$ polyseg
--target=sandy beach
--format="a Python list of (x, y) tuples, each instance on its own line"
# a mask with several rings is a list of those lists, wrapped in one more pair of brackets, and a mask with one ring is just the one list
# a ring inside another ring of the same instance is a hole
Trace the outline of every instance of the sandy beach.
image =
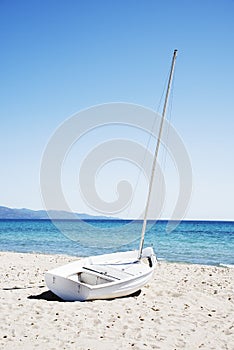
[(0, 252), (0, 280), (1, 316), (0, 349), (78, 349), (82, 350), (111, 349), (234, 349), (234, 268), (169, 263), (161, 262), (156, 269), (153, 280), (136, 295), (124, 298), (107, 301), (77, 302), (64, 302), (57, 299), (47, 288), (44, 281), (44, 271), (76, 259), (75, 257), (51, 255), (11, 253)]

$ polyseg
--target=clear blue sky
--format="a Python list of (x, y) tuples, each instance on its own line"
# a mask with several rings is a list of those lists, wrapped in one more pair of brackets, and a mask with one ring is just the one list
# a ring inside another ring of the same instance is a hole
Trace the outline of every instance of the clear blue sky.
[(173, 124), (183, 139), (191, 159), (194, 177), (193, 182), (193, 193), (186, 219), (234, 219), (233, 199), (234, 195), (234, 166), (233, 162), (234, 140), (234, 0), (166, 0), (74, 1), (43, 0), (37, 1), (0, 0), (0, 78), (1, 158), (0, 205), (38, 209), (42, 208), (39, 184), (40, 163), (43, 151), (52, 133), (65, 119), (82, 109), (97, 104), (116, 101), (130, 102), (153, 108), (157, 106), (162, 93), (172, 54), (174, 48), (179, 49), (173, 102)]

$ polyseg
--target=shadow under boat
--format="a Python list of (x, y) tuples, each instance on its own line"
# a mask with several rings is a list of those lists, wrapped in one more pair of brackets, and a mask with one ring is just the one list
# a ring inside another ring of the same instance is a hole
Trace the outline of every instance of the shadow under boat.
[[(62, 299), (55, 295), (53, 292), (49, 291), (45, 291), (37, 295), (31, 295), (27, 297), (28, 299), (41, 300), (51, 301), (64, 302), (69, 302)], [(136, 292), (126, 296), (123, 296), (118, 298), (108, 299), (104, 299), (102, 300), (109, 301), (110, 301), (114, 299), (122, 299), (126, 298), (137, 297), (141, 294), (141, 290), (136, 291)], [(87, 300), (84, 302), (92, 302), (92, 300)], [(73, 300), (72, 302), (74, 302)]]

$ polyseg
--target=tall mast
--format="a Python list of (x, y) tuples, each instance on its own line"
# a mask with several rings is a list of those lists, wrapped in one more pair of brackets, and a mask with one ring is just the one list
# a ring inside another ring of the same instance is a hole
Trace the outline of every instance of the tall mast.
[(138, 258), (141, 259), (145, 233), (147, 222), (147, 218), (149, 207), (153, 182), (157, 159), (160, 143), (163, 126), (164, 121), (165, 119), (168, 101), (172, 81), (173, 77), (176, 58), (177, 54), (177, 50), (174, 50), (169, 78), (167, 88), (164, 105), (163, 110), (159, 131), (158, 138), (155, 151), (154, 156), (151, 175), (150, 180), (148, 194), (145, 210), (144, 219), (142, 228), (141, 239), (139, 249), (139, 254)]

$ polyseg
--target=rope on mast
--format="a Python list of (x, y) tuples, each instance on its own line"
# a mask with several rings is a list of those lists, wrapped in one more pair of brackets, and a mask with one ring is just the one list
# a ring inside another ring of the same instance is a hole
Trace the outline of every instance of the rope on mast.
[(177, 55), (177, 50), (174, 50), (174, 52), (172, 60), (171, 69), (169, 78), (168, 83), (163, 110), (159, 131), (158, 138), (155, 151), (154, 156), (152, 167), (152, 169), (149, 186), (147, 202), (146, 203), (144, 218), (142, 229), (141, 238), (139, 249), (139, 252), (138, 259), (141, 259), (144, 241), (145, 232), (147, 223), (147, 218), (150, 201), (151, 194), (154, 176), (156, 165), (158, 154), (160, 144), (161, 136), (167, 108), (168, 100), (171, 86), (174, 70), (175, 63)]

